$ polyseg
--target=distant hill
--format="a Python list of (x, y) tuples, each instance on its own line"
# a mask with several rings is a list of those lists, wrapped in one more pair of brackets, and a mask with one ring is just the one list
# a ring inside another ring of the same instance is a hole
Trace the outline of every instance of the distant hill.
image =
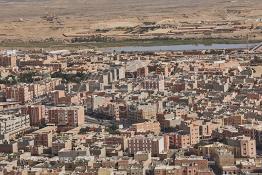
[(0, 18), (21, 17), (33, 17), (40, 16), (50, 11), (54, 12), (58, 15), (64, 15), (87, 16), (95, 18), (113, 17), (120, 16), (140, 16), (161, 15), (165, 16), (184, 12), (190, 15), (199, 15), (196, 13), (200, 13), (206, 11), (210, 11), (212, 16), (214, 10), (215, 11), (223, 10), (226, 8), (258, 8), (262, 6), (261, 0), (193, 0), (0, 0), (1, 6), (0, 14)]

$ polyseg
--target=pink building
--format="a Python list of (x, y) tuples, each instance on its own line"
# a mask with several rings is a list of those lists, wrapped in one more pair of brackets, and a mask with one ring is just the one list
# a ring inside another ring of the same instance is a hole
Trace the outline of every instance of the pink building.
[(6, 87), (5, 92), (5, 96), (7, 100), (16, 101), (24, 104), (26, 102), (32, 99), (32, 94), (29, 92), (29, 88), (25, 85), (16, 85), (18, 86)]
[(45, 110), (45, 106), (43, 105), (35, 105), (33, 106), (26, 106), (22, 108), (22, 114), (28, 114), (30, 117), (30, 125), (33, 126), (38, 126), (42, 124), (45, 124), (46, 123)]
[(187, 148), (191, 146), (190, 138), (190, 134), (183, 132), (178, 132), (176, 133), (175, 133), (171, 135), (170, 136), (170, 145), (173, 146), (177, 147), (178, 148)]

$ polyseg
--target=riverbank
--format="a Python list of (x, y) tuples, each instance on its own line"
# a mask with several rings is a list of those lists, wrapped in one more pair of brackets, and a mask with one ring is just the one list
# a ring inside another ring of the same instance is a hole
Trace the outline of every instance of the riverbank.
[[(0, 43), (0, 48), (5, 49), (38, 49), (43, 48), (48, 50), (49, 49), (53, 50), (54, 49), (67, 49), (71, 50), (91, 48), (95, 49), (106, 48), (122, 47), (135, 46), (161, 46), (184, 45), (201, 45), (224, 44), (247, 44), (246, 40), (232, 39), (149, 39), (147, 40), (123, 40), (119, 41), (101, 42), (91, 42), (75, 43), (71, 43), (60, 41), (46, 41), (42, 42), (38, 41), (28, 42), (15, 41), (3, 42)], [(262, 42), (257, 40), (253, 40), (248, 42), (251, 44), (252, 43), (257, 43)]]

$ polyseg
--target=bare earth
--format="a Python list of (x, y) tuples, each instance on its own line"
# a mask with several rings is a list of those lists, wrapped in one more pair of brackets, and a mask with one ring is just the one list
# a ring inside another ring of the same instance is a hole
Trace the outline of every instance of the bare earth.
[[(132, 27), (140, 25), (144, 22), (171, 23), (187, 22), (192, 23), (203, 21), (241, 20), (247, 23), (254, 23), (257, 19), (262, 17), (262, 5), (261, 0), (0, 0), (0, 41), (8, 39), (35, 40), (39, 40), (49, 38), (63, 38), (64, 33), (90, 32), (96, 29), (123, 27)], [(58, 18), (54, 23), (43, 19), (42, 16), (50, 16)]]

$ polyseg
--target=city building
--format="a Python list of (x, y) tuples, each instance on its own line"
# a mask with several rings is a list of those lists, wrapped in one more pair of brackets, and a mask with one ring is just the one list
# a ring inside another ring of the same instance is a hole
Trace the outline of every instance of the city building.
[(75, 127), (83, 125), (85, 120), (84, 111), (84, 107), (80, 106), (71, 106), (69, 107), (52, 107), (47, 109), (48, 113), (48, 117), (49, 123), (52, 123), (58, 125), (73, 127)]

